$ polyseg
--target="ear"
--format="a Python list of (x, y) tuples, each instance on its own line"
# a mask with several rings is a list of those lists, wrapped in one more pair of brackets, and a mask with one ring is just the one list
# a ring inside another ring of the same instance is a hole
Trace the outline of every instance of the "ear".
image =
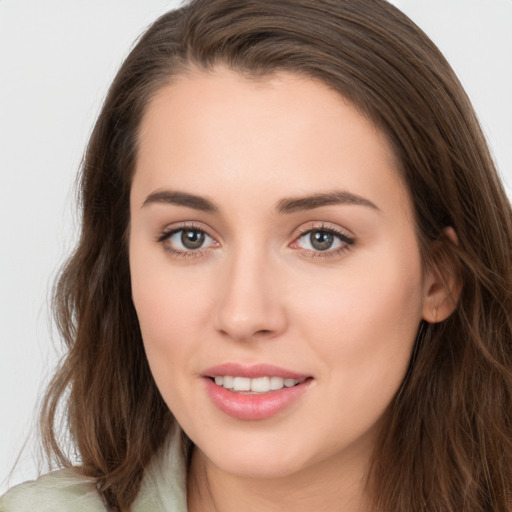
[(433, 253), (425, 279), (425, 296), (423, 304), (422, 317), (427, 323), (434, 323), (441, 322), (450, 316), (456, 308), (462, 289), (462, 283), (459, 266), (454, 254), (450, 249), (450, 244), (458, 245), (458, 237), (452, 227), (448, 227), (443, 230), (443, 235), (433, 248)]

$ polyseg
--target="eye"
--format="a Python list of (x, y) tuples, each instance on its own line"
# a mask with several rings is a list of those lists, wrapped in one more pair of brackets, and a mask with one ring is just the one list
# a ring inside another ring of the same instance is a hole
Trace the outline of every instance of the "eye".
[(212, 239), (202, 231), (195, 229), (183, 229), (176, 232), (169, 237), (169, 240), (172, 244), (181, 249), (190, 250), (194, 250), (198, 249), (202, 247), (204, 243)]
[(157, 241), (162, 243), (167, 251), (177, 255), (190, 255), (194, 252), (200, 253), (203, 250), (215, 245), (216, 241), (203, 230), (192, 226), (190, 227), (183, 227), (166, 231), (160, 235)]
[(348, 249), (355, 244), (355, 240), (346, 234), (331, 228), (322, 227), (318, 228), (309, 229), (305, 232), (294, 242), (293, 246), (317, 253), (326, 253), (330, 255), (335, 255), (343, 251)]

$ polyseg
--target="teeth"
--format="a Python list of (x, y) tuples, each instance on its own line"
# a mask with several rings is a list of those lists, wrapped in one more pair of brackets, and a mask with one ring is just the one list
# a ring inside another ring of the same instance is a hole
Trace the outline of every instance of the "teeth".
[(227, 389), (233, 389), (234, 385), (234, 378), (230, 376), (225, 376), (224, 378), (223, 376), (223, 381), (222, 385)]
[(271, 377), (270, 380), (270, 389), (273, 390), (277, 390), (281, 389), (284, 385), (284, 379), (280, 377)]
[(284, 387), (292, 387), (304, 381), (289, 378), (285, 379), (275, 376), (269, 377), (249, 378), (234, 376), (216, 376), (214, 380), (217, 385), (236, 392), (266, 393), (270, 391), (280, 390)]
[(256, 392), (264, 393), (270, 391), (270, 378), (268, 377), (260, 377), (262, 378), (257, 378), (251, 379), (251, 391)]
[(249, 378), (239, 377), (235, 377), (233, 383), (233, 389), (236, 391), (250, 391), (251, 389), (251, 379)]

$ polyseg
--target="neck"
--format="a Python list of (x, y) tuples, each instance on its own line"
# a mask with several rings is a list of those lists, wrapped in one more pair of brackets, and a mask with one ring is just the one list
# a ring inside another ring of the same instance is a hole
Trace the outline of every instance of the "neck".
[(216, 466), (198, 449), (194, 447), (187, 483), (188, 512), (238, 512), (242, 510), (248, 512), (293, 510), (295, 512), (307, 512), (314, 510), (345, 512), (369, 512), (373, 510), (365, 491), (369, 458), (346, 456), (343, 461), (341, 456), (325, 460), (293, 474), (274, 478), (262, 478), (241, 476), (228, 473)]

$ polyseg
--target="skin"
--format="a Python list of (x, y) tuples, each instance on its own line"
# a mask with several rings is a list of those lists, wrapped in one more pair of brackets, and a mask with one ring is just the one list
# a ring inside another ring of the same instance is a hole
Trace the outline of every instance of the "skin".
[[(131, 192), (130, 259), (133, 295), (149, 363), (159, 390), (179, 423), (196, 445), (188, 480), (188, 495), (190, 511), (369, 510), (364, 488), (370, 455), (383, 414), (404, 378), (420, 320), (441, 321), (452, 311), (445, 282), (437, 272), (423, 268), (413, 222), (413, 209), (387, 138), (348, 102), (321, 83), (285, 72), (260, 79), (248, 78), (224, 68), (208, 72), (195, 70), (163, 87), (149, 104), (141, 126), (139, 154)], [(270, 363), (313, 377), (310, 387), (299, 399), (272, 418), (258, 421), (239, 420), (222, 413), (207, 396), (201, 374), (206, 368), (225, 362)], [(364, 198), (369, 204), (333, 204), (279, 214), (275, 207), (281, 200), (340, 190)], [(212, 212), (147, 198), (163, 191), (179, 191), (207, 198), (219, 211)], [(352, 244), (334, 237), (333, 250), (317, 251), (304, 231), (333, 229), (354, 240)], [(204, 246), (188, 251), (180, 242), (181, 232), (165, 239), (165, 234), (184, 225), (206, 232)]]

